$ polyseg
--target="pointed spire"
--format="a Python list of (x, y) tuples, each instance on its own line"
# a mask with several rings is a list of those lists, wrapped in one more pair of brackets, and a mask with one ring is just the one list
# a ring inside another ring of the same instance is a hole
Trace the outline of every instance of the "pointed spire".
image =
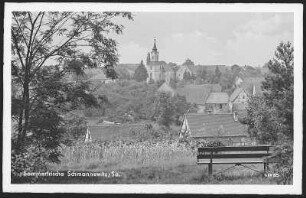
[(154, 45), (152, 50), (155, 51), (157, 51), (156, 42), (156, 38), (154, 36)]

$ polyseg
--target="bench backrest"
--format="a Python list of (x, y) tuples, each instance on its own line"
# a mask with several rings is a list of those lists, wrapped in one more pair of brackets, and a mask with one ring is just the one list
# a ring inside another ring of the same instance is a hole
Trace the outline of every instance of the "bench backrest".
[(200, 163), (254, 163), (263, 163), (265, 157), (267, 157), (271, 155), (272, 154), (272, 150), (270, 145), (261, 145), (259, 146), (232, 146), (212, 147), (208, 147), (198, 148), (197, 162)]

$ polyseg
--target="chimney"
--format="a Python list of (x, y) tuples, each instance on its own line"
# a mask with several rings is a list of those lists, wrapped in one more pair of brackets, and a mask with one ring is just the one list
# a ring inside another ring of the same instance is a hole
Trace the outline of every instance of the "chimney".
[(255, 96), (256, 94), (256, 89), (254, 84), (253, 83), (253, 88), (252, 95)]
[(238, 121), (238, 112), (236, 111), (234, 111), (233, 114), (234, 121)]

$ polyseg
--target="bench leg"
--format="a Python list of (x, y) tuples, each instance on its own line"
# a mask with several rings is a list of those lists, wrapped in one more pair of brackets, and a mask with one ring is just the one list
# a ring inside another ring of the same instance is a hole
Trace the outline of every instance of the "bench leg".
[(267, 170), (267, 163), (264, 163), (264, 171), (266, 174)]
[(213, 175), (212, 174), (212, 163), (210, 163), (208, 164), (208, 168), (209, 176)]

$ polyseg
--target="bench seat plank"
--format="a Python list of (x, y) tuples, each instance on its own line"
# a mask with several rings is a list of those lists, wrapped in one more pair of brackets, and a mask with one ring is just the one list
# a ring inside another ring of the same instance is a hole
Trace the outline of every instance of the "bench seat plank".
[(231, 146), (213, 147), (204, 147), (198, 148), (199, 153), (200, 152), (220, 151), (265, 151), (269, 150), (272, 146), (268, 145), (264, 145), (260, 146)]
[[(227, 154), (219, 154), (213, 153), (212, 156), (213, 159), (226, 158), (257, 158), (269, 156), (272, 154), (268, 153), (243, 153)], [(198, 155), (197, 158), (200, 159), (210, 159), (211, 157), (211, 155), (209, 154), (205, 155)]]
[[(246, 164), (254, 164), (261, 163), (261, 164), (265, 162), (265, 158), (233, 158), (229, 159), (212, 159), (212, 163), (215, 164), (235, 164), (239, 163)], [(196, 162), (199, 164), (208, 164), (210, 163), (210, 159), (200, 159)]]

